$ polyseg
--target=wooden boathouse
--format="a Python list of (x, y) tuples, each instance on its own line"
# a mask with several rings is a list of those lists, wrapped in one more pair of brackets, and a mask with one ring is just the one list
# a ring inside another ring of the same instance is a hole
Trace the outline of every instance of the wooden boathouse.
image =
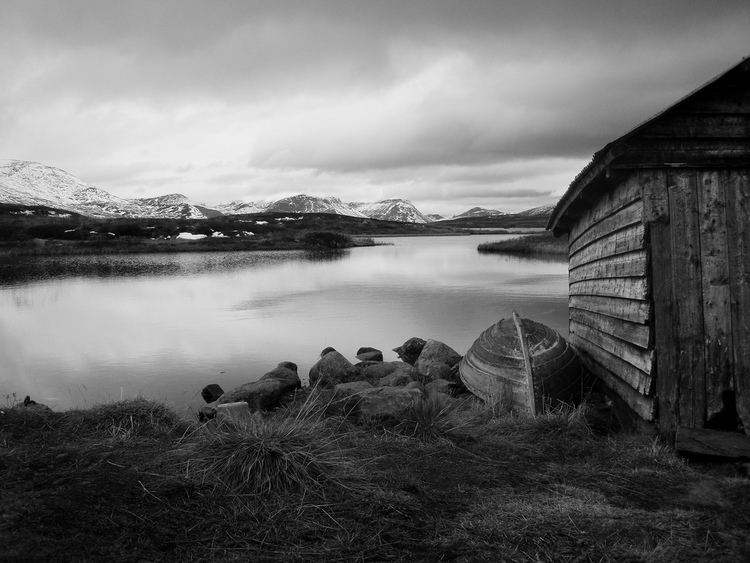
[(569, 247), (569, 338), (590, 370), (644, 420), (656, 422), (661, 432), (683, 442), (686, 450), (724, 453), (747, 440), (741, 433), (750, 434), (750, 57), (739, 63), (646, 122), (602, 148), (572, 182), (552, 213), (548, 226), (557, 236), (567, 235)]

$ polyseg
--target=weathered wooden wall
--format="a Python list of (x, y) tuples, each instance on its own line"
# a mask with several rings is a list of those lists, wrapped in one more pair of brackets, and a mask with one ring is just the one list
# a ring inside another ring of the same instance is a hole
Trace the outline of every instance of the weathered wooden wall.
[(570, 339), (591, 371), (611, 387), (643, 418), (652, 421), (654, 414), (653, 390), (654, 352), (652, 344), (651, 309), (649, 300), (648, 261), (642, 190), (637, 174), (630, 174), (613, 189), (607, 191), (581, 215), (569, 233), (569, 291)]
[(750, 265), (750, 171), (746, 169), (715, 170), (684, 168), (641, 173), (646, 205), (646, 224), (650, 244), (657, 362), (660, 427), (668, 432), (683, 427), (702, 428), (724, 408), (723, 397), (733, 397), (738, 414), (746, 430), (750, 431)]
[[(549, 224), (556, 234), (569, 233), (569, 285), (570, 339), (590, 368), (645, 420), (658, 420), (662, 431), (670, 433), (685, 428), (737, 429), (734, 409), (746, 433), (750, 433), (750, 59), (744, 60), (700, 89), (602, 149), (573, 182), (556, 209)], [(726, 419), (719, 426), (717, 416)]]

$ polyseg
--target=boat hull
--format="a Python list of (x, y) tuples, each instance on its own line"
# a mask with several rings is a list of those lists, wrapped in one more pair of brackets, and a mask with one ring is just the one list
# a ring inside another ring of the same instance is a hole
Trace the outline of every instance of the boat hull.
[[(511, 318), (501, 320), (482, 332), (461, 361), (459, 367), (461, 380), (471, 392), (489, 403), (506, 405), (512, 409), (539, 412), (545, 402), (572, 401), (580, 394), (580, 367), (574, 350), (560, 334), (543, 324), (527, 319), (518, 319), (518, 324)], [(524, 343), (526, 345), (528, 364), (524, 355)], [(532, 381), (532, 388), (530, 393), (528, 381)], [(521, 330), (526, 343), (522, 342)]]

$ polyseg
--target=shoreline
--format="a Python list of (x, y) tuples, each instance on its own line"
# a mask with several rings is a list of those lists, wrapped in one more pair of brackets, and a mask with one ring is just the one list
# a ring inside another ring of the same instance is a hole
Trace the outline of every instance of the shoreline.
[(246, 239), (239, 240), (222, 238), (194, 240), (154, 240), (137, 238), (124, 240), (94, 240), (36, 239), (12, 242), (0, 242), (0, 258), (22, 256), (108, 255), (150, 253), (204, 252), (221, 251), (264, 251), (309, 250), (313, 251), (342, 250), (361, 247), (380, 246), (385, 244), (371, 240), (379, 238), (450, 237), (481, 235), (528, 235), (533, 233), (512, 229), (500, 229), (489, 231), (479, 231), (467, 229), (463, 232), (397, 233), (370, 233), (358, 235), (348, 235), (351, 239), (351, 244), (339, 248), (327, 249), (312, 248), (301, 240), (281, 241), (272, 238)]
[(242, 240), (222, 239), (204, 239), (195, 241), (160, 240), (154, 241), (141, 239), (121, 241), (74, 241), (55, 239), (48, 239), (12, 244), (0, 244), (0, 258), (9, 257), (91, 255), (107, 255), (161, 253), (167, 254), (185, 252), (279, 251), (304, 250), (315, 252), (337, 251), (360, 247), (378, 246), (369, 236), (352, 236), (351, 244), (337, 248), (315, 248), (300, 240), (288, 241), (281, 241), (270, 239)]

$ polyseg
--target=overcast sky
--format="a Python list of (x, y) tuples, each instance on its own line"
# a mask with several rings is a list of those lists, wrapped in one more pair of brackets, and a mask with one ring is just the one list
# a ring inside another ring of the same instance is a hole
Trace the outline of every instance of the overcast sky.
[(503, 1), (264, 1), (0, 0), (0, 157), (32, 160), (59, 167), (121, 197), (138, 197), (180, 192), (197, 202), (270, 199), (297, 193), (339, 196), (347, 202), (398, 197), (412, 200), (422, 212), (457, 213), (475, 205), (513, 211), (555, 201), (595, 151), (750, 53), (750, 1)]

